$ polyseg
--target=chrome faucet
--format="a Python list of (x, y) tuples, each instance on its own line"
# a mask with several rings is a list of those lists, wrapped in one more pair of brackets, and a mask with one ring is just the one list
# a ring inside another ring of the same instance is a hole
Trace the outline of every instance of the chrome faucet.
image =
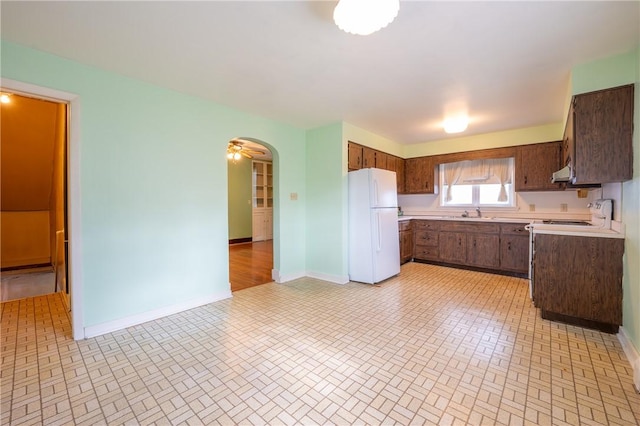
[(482, 215), (481, 211), (479, 207), (476, 208), (477, 217), (482, 217)]

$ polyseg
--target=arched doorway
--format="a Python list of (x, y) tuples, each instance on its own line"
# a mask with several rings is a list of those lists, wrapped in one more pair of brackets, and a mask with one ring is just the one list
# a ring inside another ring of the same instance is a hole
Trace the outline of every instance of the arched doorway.
[(228, 161), (229, 274), (232, 292), (267, 283), (272, 281), (273, 257), (275, 190), (274, 181), (275, 173), (274, 160), (271, 148), (261, 141), (253, 138), (235, 138), (229, 142), (227, 151)]

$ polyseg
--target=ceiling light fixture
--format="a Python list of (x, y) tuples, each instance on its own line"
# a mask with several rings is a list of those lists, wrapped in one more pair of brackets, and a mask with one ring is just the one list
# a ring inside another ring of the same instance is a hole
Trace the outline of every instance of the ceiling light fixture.
[(450, 134), (463, 132), (467, 129), (469, 121), (467, 116), (463, 115), (456, 116), (450, 117), (445, 119), (443, 125), (445, 132)]
[(235, 162), (239, 160), (243, 157), (250, 159), (252, 159), (254, 155), (264, 155), (266, 152), (259, 149), (248, 147), (243, 146), (244, 142), (238, 139), (234, 139), (228, 143), (227, 154), (227, 158)]
[(399, 9), (399, 0), (340, 0), (334, 10), (333, 18), (337, 26), (342, 30), (349, 33), (359, 35), (368, 35), (385, 27), (394, 20), (398, 13)]
[(242, 155), (241, 156), (242, 147), (240, 144), (232, 142), (231, 141), (228, 145), (227, 152), (227, 158), (232, 161), (235, 162), (241, 159)]
[(11, 102), (10, 98), (10, 94), (4, 93), (3, 92), (0, 96), (0, 103), (2, 103), (7, 104)]

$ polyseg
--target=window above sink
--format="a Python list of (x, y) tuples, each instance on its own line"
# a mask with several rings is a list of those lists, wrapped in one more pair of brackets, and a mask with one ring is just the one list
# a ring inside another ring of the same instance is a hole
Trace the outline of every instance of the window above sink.
[(514, 186), (514, 158), (502, 158), (498, 159), (473, 160), (442, 164), (439, 167), (440, 180), (443, 184), (439, 199), (441, 207), (472, 207), (511, 208), (515, 206), (516, 200)]

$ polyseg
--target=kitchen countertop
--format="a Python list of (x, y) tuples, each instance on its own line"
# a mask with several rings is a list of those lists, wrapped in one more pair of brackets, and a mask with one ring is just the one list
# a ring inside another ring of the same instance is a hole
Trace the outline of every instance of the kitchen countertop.
[(573, 236), (593, 237), (604, 238), (615, 238), (624, 239), (626, 235), (613, 229), (605, 229), (594, 226), (590, 227), (586, 226), (570, 226), (539, 224), (535, 224), (533, 227), (533, 234), (547, 234)]
[(401, 221), (413, 219), (418, 220), (431, 220), (454, 221), (461, 221), (482, 222), (486, 223), (493, 222), (516, 223), (529, 223), (533, 220), (529, 218), (517, 218), (495, 217), (490, 216), (482, 217), (465, 217), (449, 215), (448, 216), (414, 215), (409, 216), (399, 216), (397, 220)]
[[(573, 236), (599, 237), (606, 238), (625, 238), (624, 232), (619, 232), (619, 229), (604, 229), (596, 227), (580, 226), (566, 225), (568, 226), (558, 225), (551, 225), (540, 223), (536, 223), (533, 227), (534, 234), (549, 234)], [(519, 223), (528, 224), (534, 219), (528, 218), (498, 217), (470, 217), (448, 216), (422, 215), (412, 215), (408, 216), (399, 216), (397, 221), (416, 220), (427, 220), (475, 222), (492, 223), (490, 222), (505, 223)]]

